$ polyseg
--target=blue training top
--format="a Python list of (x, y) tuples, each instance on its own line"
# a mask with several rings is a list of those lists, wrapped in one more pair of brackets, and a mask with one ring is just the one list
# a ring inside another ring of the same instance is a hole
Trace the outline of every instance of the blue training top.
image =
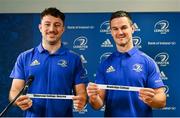
[[(75, 85), (82, 83), (87, 83), (87, 76), (82, 64), (79, 56), (73, 52), (67, 49), (62, 45), (60, 49), (55, 53), (53, 54), (49, 54), (49, 52), (42, 47), (42, 43), (37, 47), (24, 52), (19, 55), (10, 76), (12, 78), (16, 78), (26, 80), (30, 75), (34, 75), (35, 78), (32, 84), (29, 88), (28, 93), (45, 94), (58, 94), (71, 95), (73, 94), (72, 90), (73, 90)], [(61, 116), (72, 116), (72, 100), (67, 100), (47, 99), (33, 99), (33, 104), (31, 108), (27, 110), (25, 114), (27, 118), (28, 117), (47, 117), (52, 116), (50, 117)]]
[[(160, 77), (160, 74), (159, 69), (154, 61), (148, 56), (135, 47), (126, 53), (121, 53), (117, 51), (112, 54), (104, 61), (102, 63), (99, 68), (97, 72), (96, 81), (96, 83), (100, 84), (130, 86), (140, 87), (157, 88), (164, 86), (164, 85)], [(106, 90), (105, 105), (106, 105), (105, 110), (105, 116), (111, 117), (113, 116), (118, 117), (139, 117), (152, 116), (152, 108), (150, 107), (138, 98), (139, 94), (138, 92), (119, 91), (113, 90)]]

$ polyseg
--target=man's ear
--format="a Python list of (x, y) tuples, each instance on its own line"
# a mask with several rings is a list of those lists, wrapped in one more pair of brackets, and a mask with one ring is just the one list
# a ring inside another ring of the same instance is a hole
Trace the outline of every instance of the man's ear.
[(40, 23), (39, 26), (38, 26), (41, 33), (42, 27), (42, 25)]
[(134, 24), (131, 25), (132, 29), (132, 33), (136, 32), (135, 31), (135, 27)]
[(63, 34), (65, 31), (65, 27), (64, 25), (62, 31), (63, 29)]

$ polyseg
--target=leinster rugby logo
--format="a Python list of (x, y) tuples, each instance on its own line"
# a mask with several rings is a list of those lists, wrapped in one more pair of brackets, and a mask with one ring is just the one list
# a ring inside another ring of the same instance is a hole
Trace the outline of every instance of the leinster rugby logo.
[(76, 38), (73, 43), (73, 48), (76, 48), (80, 50), (84, 50), (89, 47), (87, 45), (88, 40), (87, 37), (83, 36), (79, 36), (81, 37)]
[(112, 53), (113, 52), (105, 52), (107, 53), (103, 53), (100, 58), (100, 63), (109, 57)]
[(159, 32), (161, 34), (165, 34), (169, 32), (168, 26), (169, 28), (169, 22), (166, 20), (161, 20), (157, 22), (154, 27), (154, 32)]
[(59, 60), (58, 62), (58, 66), (59, 65), (62, 67), (67, 67), (67, 61), (62, 59), (63, 60)]
[(104, 21), (100, 26), (100, 32), (103, 33), (110, 34), (110, 25), (109, 21)]
[(141, 43), (141, 38), (137, 36), (136, 36), (134, 37), (133, 38), (133, 42), (136, 47), (141, 48), (142, 48)]
[(167, 53), (163, 52), (158, 54), (157, 54), (154, 59), (155, 59), (156, 63), (161, 66), (165, 66), (169, 65), (169, 60), (168, 62), (169, 56)]
[(134, 64), (133, 66), (133, 70), (137, 72), (141, 72), (142, 70), (142, 65), (140, 64)]
[(168, 91), (169, 93), (169, 88), (166, 84), (164, 87), (164, 91), (169, 97)]

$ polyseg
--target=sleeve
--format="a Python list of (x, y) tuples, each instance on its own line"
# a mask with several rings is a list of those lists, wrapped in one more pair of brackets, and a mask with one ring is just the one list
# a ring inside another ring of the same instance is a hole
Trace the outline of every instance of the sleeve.
[(104, 70), (103, 72), (104, 68), (104, 64), (103, 63), (101, 64), (100, 65), (97, 70), (96, 75), (95, 83), (98, 84), (106, 84), (104, 74)]
[(164, 86), (163, 82), (161, 78), (159, 69), (157, 65), (153, 59), (150, 59), (148, 63), (148, 76), (147, 74), (148, 78), (147, 76), (148, 84), (147, 82), (148, 86), (148, 87), (152, 88), (156, 88), (163, 87)]
[(10, 75), (10, 78), (14, 78), (23, 79), (25, 78), (24, 67), (23, 62), (23, 58), (22, 54), (20, 54), (17, 59), (12, 71)]
[(88, 79), (87, 70), (85, 69), (81, 60), (80, 57), (78, 57), (76, 62), (75, 75), (75, 83), (76, 85), (82, 83), (87, 84), (88, 83)]

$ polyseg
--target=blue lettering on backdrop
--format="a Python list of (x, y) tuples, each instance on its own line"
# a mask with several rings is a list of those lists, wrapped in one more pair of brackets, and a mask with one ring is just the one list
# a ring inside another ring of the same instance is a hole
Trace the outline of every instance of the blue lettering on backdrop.
[[(165, 108), (161, 109), (154, 109), (154, 116), (180, 116), (179, 110), (180, 106), (179, 98), (180, 99), (178, 83), (179, 83), (178, 74), (178, 66), (180, 65), (178, 52), (179, 50), (179, 37), (180, 16), (180, 12), (170, 12), (142, 13), (131, 13), (134, 23), (136, 30), (133, 36), (133, 41), (136, 46), (153, 58), (158, 65), (160, 69), (162, 79), (165, 84), (166, 91), (167, 97), (167, 104)], [(106, 58), (115, 50), (115, 46), (112, 38), (110, 34), (109, 19), (111, 13), (67, 13), (65, 22), (66, 26), (65, 32), (62, 38), (63, 43), (69, 48), (80, 54), (90, 81), (94, 81), (96, 75), (95, 74), (99, 63)], [(8, 103), (8, 98), (9, 90), (11, 85), (12, 79), (9, 78), (9, 75), (13, 67), (17, 57), (19, 53), (30, 48), (37, 46), (41, 40), (41, 36), (38, 29), (39, 19), (39, 14), (0, 14), (0, 81), (0, 111), (2, 111)], [(80, 113), (74, 109), (73, 110), (75, 116), (85, 117), (86, 116), (103, 116), (105, 106), (98, 111), (93, 110), (88, 103)], [(7, 114), (6, 116), (22, 116), (22, 112), (18, 107), (13, 107)]]

